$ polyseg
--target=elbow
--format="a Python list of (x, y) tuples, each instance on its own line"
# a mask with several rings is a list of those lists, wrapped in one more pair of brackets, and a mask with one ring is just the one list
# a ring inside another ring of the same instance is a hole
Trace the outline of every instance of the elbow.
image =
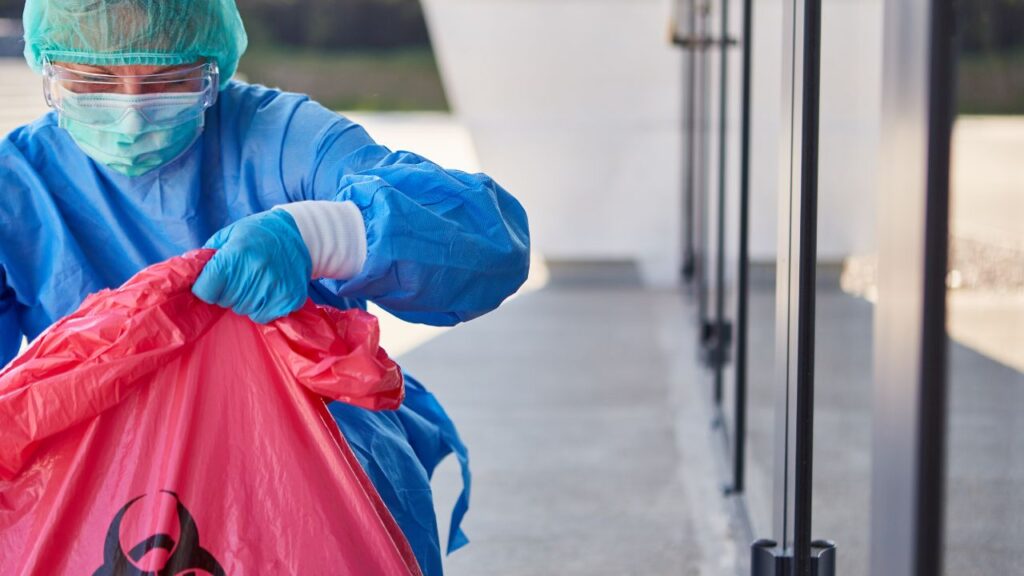
[(480, 292), (486, 295), (478, 309), (472, 316), (476, 317), (496, 309), (506, 300), (517, 292), (523, 285), (529, 277), (531, 262), (531, 254), (529, 234), (525, 224), (514, 234), (510, 235), (507, 244), (492, 260), (492, 265), (488, 267), (490, 273), (483, 274), (480, 281), (490, 284)]
[(478, 287), (480, 294), (486, 294), (486, 298), (478, 300), (476, 310), (463, 319), (467, 320), (494, 310), (521, 288), (529, 277), (531, 260), (531, 240), (528, 215), (522, 204), (506, 190), (484, 173), (470, 176), (477, 181), (480, 190), (485, 190), (488, 194), (479, 196), (490, 198), (491, 210), (480, 211), (486, 215), (475, 227), (481, 233), (475, 243), (481, 257), (475, 262), (479, 270), (476, 281), (483, 285)]
[(519, 290), (529, 277), (531, 261), (529, 235), (524, 233), (512, 235), (488, 252), (486, 256), (477, 260), (475, 265), (469, 268), (475, 269), (475, 273), (464, 276), (462, 281), (448, 291), (448, 301), (443, 313), (431, 319), (428, 323), (438, 325), (453, 325), (472, 320), (495, 310), (505, 301)]
[(509, 286), (508, 293), (503, 296), (502, 301), (517, 292), (527, 280), (529, 276), (531, 264), (531, 254), (529, 238), (528, 234), (518, 241), (512, 252), (508, 255), (509, 279)]
[(495, 307), (505, 299), (517, 292), (526, 281), (529, 275), (531, 262), (531, 240), (528, 217), (524, 208), (518, 201), (506, 193), (504, 210), (505, 218), (505, 240), (503, 248), (497, 259), (496, 268), (506, 270), (507, 284), (507, 291)]
[(509, 241), (508, 242), (509, 248), (504, 255), (507, 269), (509, 270), (509, 291), (502, 297), (502, 301), (517, 292), (529, 277), (531, 262), (531, 241), (528, 218), (526, 212), (518, 201), (512, 200), (515, 208), (514, 217), (510, 218), (507, 228)]

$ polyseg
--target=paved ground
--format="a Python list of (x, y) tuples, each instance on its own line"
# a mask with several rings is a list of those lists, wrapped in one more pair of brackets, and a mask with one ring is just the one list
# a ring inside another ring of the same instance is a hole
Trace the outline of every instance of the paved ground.
[[(676, 293), (651, 292), (613, 282), (566, 282), (557, 266), (549, 286), (521, 297), (493, 315), (441, 335), (401, 357), (405, 367), (429, 381), (461, 425), (473, 451), (478, 481), (468, 528), (475, 543), (448, 559), (449, 574), (742, 574), (749, 536), (717, 489), (724, 476), (718, 445), (708, 446), (708, 377), (694, 365), (693, 312)], [(1024, 573), (1024, 444), (1024, 374), (963, 345), (951, 343), (951, 407), (947, 574), (979, 575)], [(839, 573), (848, 576), (868, 574), (873, 305), (826, 284), (819, 288), (818, 309), (814, 535), (839, 542)], [(774, 422), (774, 294), (770, 282), (755, 282), (751, 298), (750, 421), (747, 506), (754, 536), (769, 535)], [(442, 508), (454, 499), (454, 467), (444, 466), (436, 484)]]
[[(447, 560), (450, 575), (624, 575), (735, 574), (737, 555), (726, 506), (718, 491), (706, 400), (698, 391), (689, 313), (678, 293), (647, 291), (604, 272), (566, 273), (556, 266), (548, 287), (517, 299), (491, 315), (441, 335), (400, 358), (404, 367), (425, 381), (445, 403), (471, 449), (475, 478), (472, 510), (465, 526), (473, 543)], [(435, 484), (439, 503), (454, 499), (453, 468), (443, 467)]]
[(1024, 151), (1024, 116), (962, 117), (955, 125), (952, 170), (953, 206), (953, 232), (961, 236), (1024, 247), (1024, 227), (1020, 224), (1024, 215), (1024, 165), (1020, 160)]

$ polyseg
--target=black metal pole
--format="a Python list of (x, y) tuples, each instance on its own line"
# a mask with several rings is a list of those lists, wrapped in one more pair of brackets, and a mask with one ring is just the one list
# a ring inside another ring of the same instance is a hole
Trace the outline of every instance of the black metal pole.
[[(694, 167), (695, 163), (696, 129), (695, 125), (696, 71), (696, 46), (692, 45), (684, 47), (686, 51), (686, 100), (684, 118), (684, 131), (686, 135), (686, 149), (684, 161), (684, 236), (682, 274), (684, 282), (692, 282), (695, 275), (695, 227), (696, 223), (694, 207), (695, 183)], [(693, 0), (685, 3), (691, 9), (688, 32), (690, 43), (696, 38), (696, 16)]]
[(793, 546), (796, 576), (811, 576), (812, 484), (814, 393), (816, 262), (818, 171), (821, 23), (821, 0), (806, 0), (803, 26), (804, 30), (803, 61), (801, 178), (800, 199), (800, 247), (797, 334), (797, 366), (796, 416)]
[(743, 493), (745, 483), (745, 449), (747, 394), (747, 353), (749, 241), (749, 166), (752, 50), (752, 0), (744, 0), (743, 33), (742, 106), (741, 143), (739, 236), (737, 291), (737, 331), (735, 381), (735, 439), (732, 493)]
[(922, 576), (942, 574), (945, 488), (945, 460), (947, 427), (946, 280), (948, 263), (950, 151), (955, 108), (957, 54), (954, 33), (955, 14), (953, 0), (933, 0), (932, 5), (929, 74), (929, 128), (925, 236), (922, 347), (920, 359), (922, 388), (918, 426), (917, 515), (916, 574)]
[(723, 382), (726, 339), (724, 332), (725, 321), (724, 314), (724, 306), (725, 292), (724, 287), (725, 249), (725, 216), (726, 196), (728, 77), (729, 0), (721, 0), (720, 73), (719, 116), (719, 157), (717, 222), (716, 287), (715, 334), (714, 397), (716, 406), (721, 406), (723, 395)]
[(695, 280), (697, 295), (698, 321), (698, 335), (702, 344), (706, 343), (706, 330), (710, 317), (708, 299), (709, 295), (708, 286), (709, 261), (708, 252), (708, 196), (708, 136), (710, 128), (708, 120), (708, 52), (710, 47), (707, 17), (709, 12), (708, 0), (695, 0), (694, 21), (695, 32), (696, 84), (696, 93), (695, 122), (700, 124), (694, 128), (696, 132), (695, 143), (695, 226), (697, 230), (695, 253)]

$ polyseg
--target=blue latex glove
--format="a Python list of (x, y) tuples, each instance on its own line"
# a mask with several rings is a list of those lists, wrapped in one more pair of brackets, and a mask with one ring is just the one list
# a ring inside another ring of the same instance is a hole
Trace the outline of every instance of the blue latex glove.
[(238, 314), (248, 316), (257, 323), (266, 323), (299, 309), (307, 298), (312, 271), (311, 257), (297, 226), (289, 214), (281, 210), (272, 210), (243, 218), (219, 231), (204, 246), (217, 250), (194, 284), (193, 293), (204, 302), (230, 308)]

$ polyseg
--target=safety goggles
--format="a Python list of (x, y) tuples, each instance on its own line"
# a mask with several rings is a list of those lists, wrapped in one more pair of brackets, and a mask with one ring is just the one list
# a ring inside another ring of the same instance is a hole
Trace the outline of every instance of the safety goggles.
[(109, 95), (111, 102), (124, 102), (126, 97), (137, 97), (142, 102), (158, 95), (169, 101), (174, 101), (176, 93), (188, 98), (198, 98), (203, 110), (213, 105), (217, 99), (219, 84), (219, 72), (216, 63), (205, 63), (186, 68), (145, 75), (117, 75), (79, 71), (46, 61), (43, 68), (44, 95), (48, 105), (66, 114), (71, 101), (81, 101), (83, 96), (89, 95), (89, 100), (101, 107), (104, 103), (104, 96)]

